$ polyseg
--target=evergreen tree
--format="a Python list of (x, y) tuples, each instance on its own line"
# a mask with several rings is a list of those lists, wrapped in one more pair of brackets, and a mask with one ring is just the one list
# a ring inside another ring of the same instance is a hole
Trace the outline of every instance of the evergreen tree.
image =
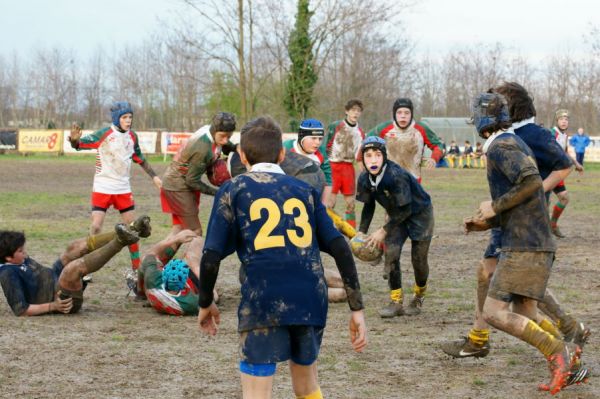
[(288, 52), (291, 62), (291, 67), (287, 79), (285, 91), (284, 104), (290, 118), (290, 127), (294, 132), (297, 128), (299, 119), (304, 118), (311, 104), (314, 87), (318, 79), (318, 75), (314, 72), (313, 57), (313, 42), (309, 34), (310, 20), (314, 12), (309, 10), (309, 0), (298, 0), (298, 8), (294, 30), (291, 32), (288, 47)]

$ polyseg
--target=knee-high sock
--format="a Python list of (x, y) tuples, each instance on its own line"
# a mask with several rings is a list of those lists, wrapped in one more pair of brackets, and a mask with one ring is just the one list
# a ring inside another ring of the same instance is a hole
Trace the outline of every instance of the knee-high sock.
[(134, 271), (138, 269), (140, 265), (140, 260), (139, 245), (136, 241), (136, 243), (131, 244), (128, 246), (130, 254), (132, 268)]
[(557, 223), (557, 222), (564, 210), (566, 206), (567, 205), (563, 204), (559, 201), (554, 205), (551, 220), (551, 224), (556, 227)]
[(88, 251), (91, 252), (105, 245), (117, 236), (114, 230), (110, 232), (87, 236), (86, 243)]
[(560, 340), (555, 338), (550, 334), (542, 329), (534, 322), (530, 320), (527, 324), (520, 338), (524, 341), (535, 347), (547, 357), (559, 352), (563, 350), (565, 344)]
[(88, 274), (96, 271), (103, 267), (111, 258), (123, 248), (123, 245), (116, 240), (118, 239), (113, 239), (108, 243), (100, 248), (97, 249), (90, 253), (83, 256), (83, 260), (86, 268), (86, 274)]

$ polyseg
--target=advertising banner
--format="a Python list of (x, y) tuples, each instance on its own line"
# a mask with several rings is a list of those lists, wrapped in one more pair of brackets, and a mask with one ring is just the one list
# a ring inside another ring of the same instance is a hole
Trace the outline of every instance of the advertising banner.
[(161, 137), (161, 152), (164, 154), (176, 154), (182, 144), (192, 135), (191, 133), (171, 132), (162, 132)]
[(157, 144), (158, 132), (143, 132), (136, 132), (138, 136), (140, 148), (143, 154), (153, 154), (157, 153)]
[(18, 150), (21, 152), (61, 152), (63, 141), (63, 130), (40, 130), (20, 129), (18, 135)]
[(17, 130), (0, 130), (0, 151), (9, 150), (17, 150)]

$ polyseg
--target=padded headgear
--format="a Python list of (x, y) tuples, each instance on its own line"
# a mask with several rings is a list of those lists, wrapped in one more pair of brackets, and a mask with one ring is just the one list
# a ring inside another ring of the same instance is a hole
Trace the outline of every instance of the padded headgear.
[(214, 136), (215, 132), (233, 132), (236, 127), (236, 122), (235, 117), (233, 114), (226, 112), (219, 112), (214, 115), (211, 121), (210, 130), (209, 128), (210, 134)]
[(569, 111), (566, 109), (558, 109), (555, 114), (555, 122), (557, 122), (559, 118), (564, 117), (570, 118), (569, 117)]
[(171, 259), (165, 266), (162, 273), (162, 279), (165, 290), (170, 291), (178, 291), (182, 290), (185, 286), (189, 273), (189, 268), (185, 261), (178, 259)]
[(495, 93), (482, 93), (475, 97), (472, 104), (473, 122), (479, 135), (483, 138), (482, 132), (487, 131), (490, 127), (502, 122), (510, 122), (507, 103), (505, 98), (501, 94)]
[(112, 121), (113, 125), (121, 129), (120, 122), (120, 117), (130, 112), (133, 116), (133, 110), (129, 102), (114, 102), (110, 108)]
[(387, 153), (386, 144), (385, 140), (379, 137), (375, 136), (369, 136), (362, 142), (361, 149), (361, 154), (363, 162), (365, 169), (367, 169), (364, 163), (364, 154), (367, 150), (371, 149), (378, 150), (382, 152), (384, 158), (382, 167), (378, 174), (383, 170), (383, 165), (385, 165), (387, 161)]
[(394, 103), (393, 106), (393, 119), (397, 126), (399, 124), (398, 123), (396, 119), (396, 113), (399, 108), (408, 108), (411, 112), (411, 119), (409, 123), (409, 125), (412, 121), (414, 117), (414, 109), (413, 104), (411, 99), (407, 98), (397, 98)]
[(323, 125), (319, 120), (315, 119), (306, 119), (301, 122), (299, 127), (298, 136), (298, 142), (301, 148), (304, 150), (304, 148), (302, 145), (302, 140), (306, 137), (314, 136), (319, 137), (324, 137), (324, 129)]

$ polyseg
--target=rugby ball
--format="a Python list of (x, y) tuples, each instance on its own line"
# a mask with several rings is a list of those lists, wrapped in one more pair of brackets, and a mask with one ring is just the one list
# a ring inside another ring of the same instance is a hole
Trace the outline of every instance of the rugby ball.
[(365, 245), (367, 235), (359, 231), (350, 241), (351, 250), (354, 255), (359, 259), (366, 262), (371, 262), (379, 259), (383, 256), (383, 251), (381, 247), (369, 247)]
[(209, 182), (213, 185), (218, 187), (227, 181), (231, 179), (231, 176), (229, 172), (227, 167), (227, 163), (221, 159), (217, 159), (213, 164), (208, 167), (207, 171), (207, 175)]

